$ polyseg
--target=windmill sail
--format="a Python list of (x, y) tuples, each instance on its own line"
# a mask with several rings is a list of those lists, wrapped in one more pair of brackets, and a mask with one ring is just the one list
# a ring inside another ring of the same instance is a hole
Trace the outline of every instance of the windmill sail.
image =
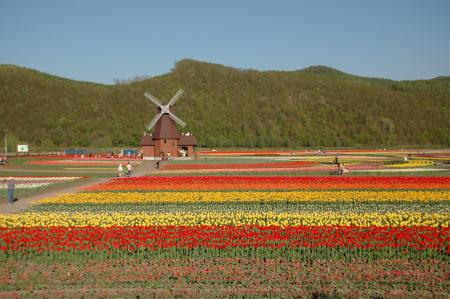
[(171, 112), (169, 112), (169, 117), (172, 119), (178, 124), (183, 127), (187, 126), (185, 125), (187, 124)]
[(155, 116), (151, 121), (146, 127), (146, 128), (149, 132), (155, 125), (160, 118), (161, 118), (162, 114), (160, 113), (156, 115)]

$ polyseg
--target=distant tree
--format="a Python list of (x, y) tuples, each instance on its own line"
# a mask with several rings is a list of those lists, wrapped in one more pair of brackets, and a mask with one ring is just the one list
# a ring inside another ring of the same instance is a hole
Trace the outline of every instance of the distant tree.
[[(16, 151), (17, 147), (17, 144), (19, 144), (19, 140), (15, 135), (14, 133), (9, 130), (8, 129), (7, 138), (7, 146), (8, 152), (12, 152)], [(2, 131), (2, 146), (1, 150), (4, 151), (4, 131)]]

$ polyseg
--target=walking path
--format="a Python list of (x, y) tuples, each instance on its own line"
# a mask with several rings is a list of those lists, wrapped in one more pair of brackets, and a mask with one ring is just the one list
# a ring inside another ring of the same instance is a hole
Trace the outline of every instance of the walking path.
[[(19, 198), (14, 204), (8, 204), (6, 199), (0, 203), (0, 213), (16, 213), (29, 207), (30, 207), (32, 202), (41, 199), (57, 195), (63, 193), (76, 193), (82, 188), (101, 183), (107, 182), (111, 178), (91, 178), (87, 179), (82, 179), (74, 183), (69, 186), (56, 186), (47, 191), (45, 190), (41, 192)], [(155, 161), (145, 161), (136, 168), (133, 177), (138, 176), (143, 176), (149, 174), (154, 173), (158, 171), (155, 167)]]
[(138, 166), (136, 168), (133, 174), (133, 176), (143, 176), (154, 173), (157, 173), (158, 171), (156, 168), (156, 161), (150, 160), (144, 160), (144, 162)]

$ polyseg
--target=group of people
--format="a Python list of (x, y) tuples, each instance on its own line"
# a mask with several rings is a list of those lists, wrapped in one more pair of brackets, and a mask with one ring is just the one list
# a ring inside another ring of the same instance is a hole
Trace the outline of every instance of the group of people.
[(339, 175), (343, 175), (341, 176), (348, 174), (349, 172), (349, 171), (343, 163), (337, 163), (337, 174)]
[(143, 157), (143, 150), (140, 150), (135, 153), (128, 152), (127, 151), (125, 155), (122, 151), (116, 154), (113, 152), (107, 154), (106, 157), (109, 158), (117, 158), (121, 159), (125, 157), (125, 158), (142, 159)]
[(125, 169), (122, 164), (122, 163), (119, 164), (118, 169), (118, 177), (122, 177), (124, 175), (128, 177), (130, 177), (133, 173), (134, 170), (133, 167), (129, 161), (125, 167)]
[(169, 152), (166, 153), (162, 151), (160, 153), (161, 160), (166, 161), (166, 160), (170, 160), (171, 158), (171, 153)]
[(344, 164), (340, 162), (338, 157), (337, 154), (333, 162), (337, 167), (337, 171), (335, 173), (334, 171), (330, 174), (345, 175), (349, 173), (349, 171)]

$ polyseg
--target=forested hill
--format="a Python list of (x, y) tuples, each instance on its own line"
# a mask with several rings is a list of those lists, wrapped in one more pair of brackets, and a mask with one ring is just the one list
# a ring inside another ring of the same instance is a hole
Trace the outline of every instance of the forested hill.
[(218, 147), (239, 146), (395, 146), (449, 146), (450, 92), (450, 77), (441, 77), (430, 80), (400, 81), (367, 78), (350, 75), (334, 69), (320, 66), (289, 72), (244, 70), (190, 60), (183, 60), (178, 62), (170, 73), (141, 81), (114, 85), (105, 85), (70, 80), (11, 65), (0, 65), (0, 130), (7, 128), (10, 143), (23, 142), (44, 148), (86, 146), (104, 147), (109, 146), (137, 145), (146, 125), (156, 113), (155, 107), (142, 95), (146, 90), (163, 101), (168, 101), (181, 87), (186, 92), (176, 104), (176, 114), (189, 125), (182, 131), (194, 132), (202, 146)]

